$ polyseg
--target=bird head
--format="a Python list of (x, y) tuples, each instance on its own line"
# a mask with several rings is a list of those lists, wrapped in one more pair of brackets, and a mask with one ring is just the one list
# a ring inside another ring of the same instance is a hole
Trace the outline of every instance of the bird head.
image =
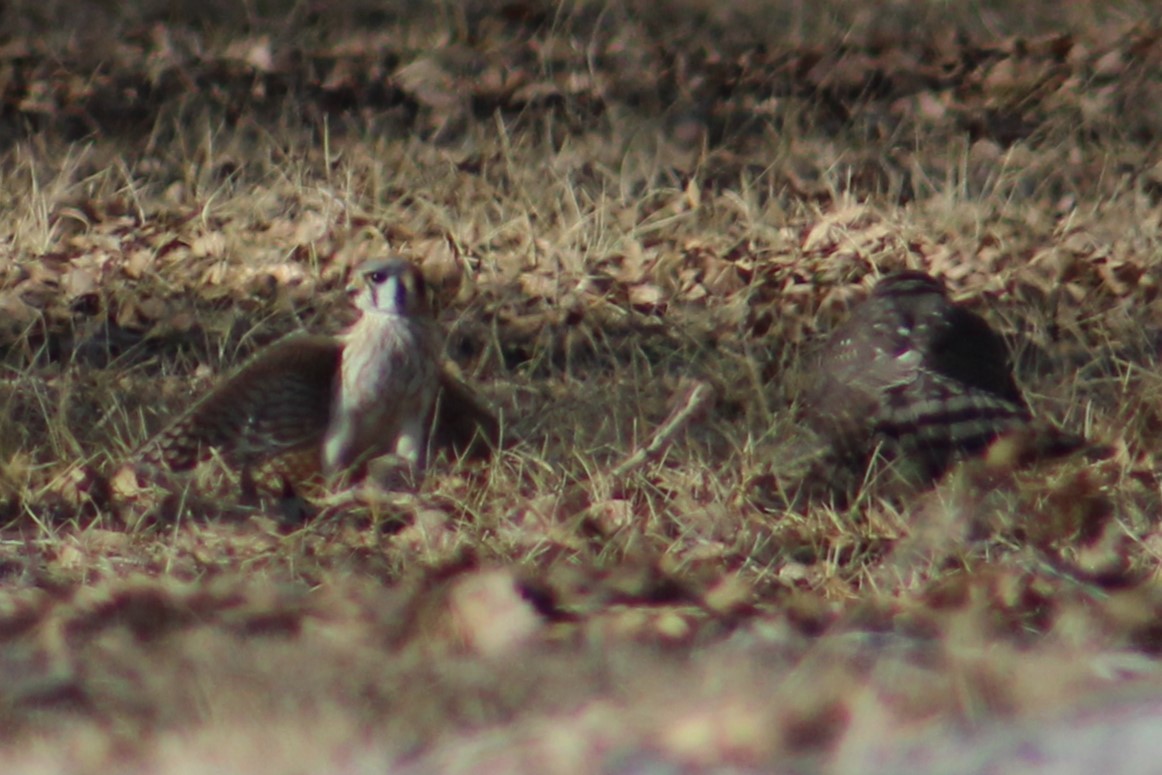
[(886, 275), (880, 279), (873, 290), (872, 295), (881, 298), (895, 298), (932, 296), (942, 299), (947, 298), (947, 291), (942, 281), (923, 272), (912, 270), (905, 270)]
[(367, 261), (356, 269), (346, 291), (357, 307), (366, 313), (408, 316), (430, 314), (430, 309), (425, 280), (422, 273), (416, 265), (402, 258), (390, 257)]

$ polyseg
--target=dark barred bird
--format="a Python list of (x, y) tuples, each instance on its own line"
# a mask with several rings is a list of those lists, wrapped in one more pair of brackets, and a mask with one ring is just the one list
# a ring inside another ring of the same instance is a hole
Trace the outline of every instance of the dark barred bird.
[[(835, 465), (853, 467), (862, 473), (876, 456), (912, 484), (925, 486), (940, 477), (955, 460), (982, 451), (1001, 435), (1031, 427), (1032, 416), (1014, 380), (1007, 345), (982, 317), (950, 301), (942, 283), (923, 272), (905, 271), (882, 278), (872, 292), (832, 334), (821, 351), (804, 404), (808, 421), (831, 445)], [(1084, 440), (1048, 426), (1038, 426), (1032, 455), (1045, 457), (1068, 453), (1084, 445)]]

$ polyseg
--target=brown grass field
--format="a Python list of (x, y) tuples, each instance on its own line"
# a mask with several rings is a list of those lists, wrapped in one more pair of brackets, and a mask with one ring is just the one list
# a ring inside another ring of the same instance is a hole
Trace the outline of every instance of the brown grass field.
[[(812, 773), (1153, 772), (1162, 760), (1162, 527), (1162, 372), (1162, 18), (1152, 2), (866, 2), (407, 2), (95, 3), (13, 0), (0, 14), (0, 773)], [(289, 331), (337, 332), (352, 319), (342, 290), (349, 267), (392, 249), (421, 264), (439, 299), (450, 361), (501, 415), (505, 445), (486, 462), (438, 458), (418, 487), (241, 504), (235, 474), (214, 462), (155, 486), (130, 486), (116, 473), (135, 448), (250, 355)], [(866, 494), (842, 509), (794, 498), (807, 436), (796, 413), (804, 358), (884, 272), (907, 267), (929, 270), (1011, 341), (1018, 380), (1036, 414), (1112, 448), (1105, 460), (1072, 459), (1017, 469), (1000, 453), (959, 465), (933, 489), (903, 498)]]

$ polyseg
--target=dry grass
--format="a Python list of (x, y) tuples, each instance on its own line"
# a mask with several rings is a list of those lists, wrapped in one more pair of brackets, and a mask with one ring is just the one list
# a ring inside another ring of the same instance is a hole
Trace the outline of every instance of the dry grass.
[[(436, 4), (424, 14), (382, 4), (150, 7), (114, 12), (54, 1), (9, 6), (0, 53), (0, 137), (0, 434), (0, 759), (8, 772), (661, 771), (733, 766), (740, 771), (976, 772), (1018, 767), (1031, 749), (1058, 766), (1112, 747), (1127, 770), (1157, 756), (1128, 719), (1158, 715), (1158, 453), (1162, 390), (1156, 360), (1161, 226), (1156, 148), (1162, 40), (1148, 3), (1022, 7), (895, 2), (864, 6), (670, 3), (664, 10), (589, 3)], [(211, 464), (159, 493), (111, 493), (107, 478), (136, 445), (254, 350), (293, 330), (338, 331), (349, 319), (340, 290), (347, 268), (390, 247), (415, 257), (438, 289), (451, 358), (502, 413), (508, 446), (487, 464), (440, 460), (418, 490), (355, 505), (318, 502), (306, 522), (237, 504), (231, 474)], [(793, 412), (803, 354), (883, 272), (907, 266), (933, 271), (1012, 339), (1022, 385), (1037, 413), (1113, 446), (1113, 457), (1014, 472), (1001, 454), (957, 468), (936, 490), (900, 501), (863, 497), (841, 512), (819, 503), (790, 510), (807, 439)], [(662, 433), (699, 388), (714, 392)]]

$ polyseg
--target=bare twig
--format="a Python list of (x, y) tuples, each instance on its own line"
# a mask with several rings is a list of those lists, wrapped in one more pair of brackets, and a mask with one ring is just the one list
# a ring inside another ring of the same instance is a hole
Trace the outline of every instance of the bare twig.
[(708, 383), (700, 381), (692, 381), (667, 419), (654, 433), (647, 444), (634, 451), (612, 470), (611, 475), (617, 478), (624, 477), (650, 460), (659, 458), (675, 440), (679, 432), (697, 417), (705, 414), (714, 398), (714, 390)]

